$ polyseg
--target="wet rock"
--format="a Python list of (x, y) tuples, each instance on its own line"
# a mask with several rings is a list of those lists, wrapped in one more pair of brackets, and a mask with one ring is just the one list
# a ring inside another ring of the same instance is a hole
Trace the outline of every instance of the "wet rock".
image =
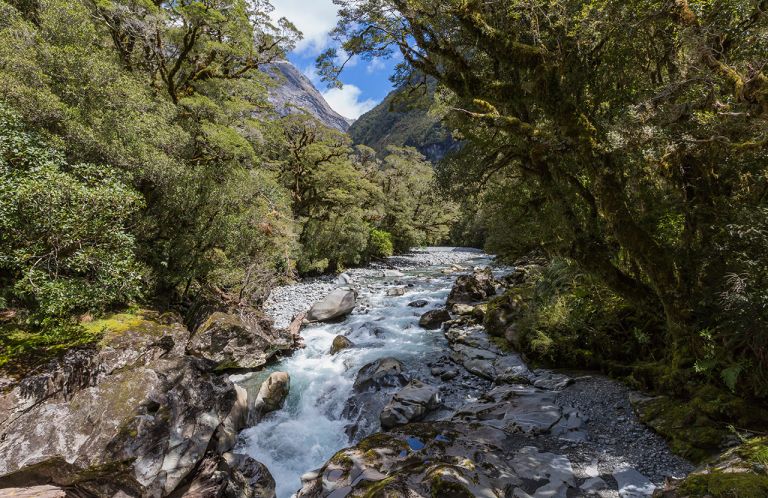
[(424, 300), (417, 300), (412, 302), (411, 302), (407, 305), (410, 307), (418, 308), (422, 308), (428, 305), (430, 301)]
[(390, 387), (401, 387), (405, 385), (409, 379), (403, 372), (403, 366), (401, 362), (394, 358), (386, 357), (367, 364), (359, 370), (354, 383), (354, 387), (355, 391), (360, 392), (371, 389), (377, 390)]
[(391, 288), (387, 290), (386, 295), (390, 297), (397, 297), (405, 295), (405, 289), (401, 287), (394, 287), (396, 288)]
[(436, 310), (431, 310), (422, 315), (419, 321), (419, 326), (428, 330), (432, 330), (440, 328), (444, 322), (450, 320), (450, 314), (447, 310), (441, 309)]
[(288, 373), (284, 372), (274, 372), (263, 382), (260, 388), (254, 404), (254, 410), (260, 416), (279, 409), (282, 407), (289, 393), (290, 387), (290, 377)]
[(542, 370), (538, 370), (534, 372), (535, 378), (533, 382), (534, 387), (551, 390), (561, 390), (570, 385), (575, 381), (572, 378), (565, 375)]
[(496, 291), (495, 282), (490, 268), (470, 275), (462, 275), (457, 278), (447, 300), (447, 306), (451, 307), (456, 304), (471, 304), (480, 301), (486, 300), (495, 295)]
[(561, 497), (565, 498), (568, 488), (574, 484), (575, 479), (572, 466), (567, 456), (544, 452), (532, 446), (527, 446), (520, 449), (516, 454), (511, 464), (517, 475), (523, 479), (534, 482), (546, 483), (539, 487), (533, 492), (533, 496)]
[(190, 483), (180, 490), (186, 498), (275, 498), (275, 482), (266, 466), (245, 455), (226, 453), (222, 455), (208, 453), (200, 464), (194, 477)]
[(413, 421), (421, 420), (428, 412), (436, 408), (439, 404), (439, 388), (429, 385), (417, 380), (412, 380), (409, 384), (393, 396), (392, 400), (387, 404), (381, 413), (380, 420), (382, 428), (387, 429)]
[(486, 393), (481, 399), (476, 402), (466, 404), (457, 411), (452, 420), (467, 422), (475, 422), (491, 426), (511, 432), (520, 432), (532, 434), (548, 433), (562, 417), (561, 407), (557, 404), (555, 393), (521, 385), (499, 386)]
[(253, 316), (241, 316), (231, 313), (215, 312), (193, 334), (187, 346), (187, 354), (215, 361), (219, 369), (254, 369), (262, 366), (280, 351), (291, 349), (294, 341), (290, 334), (272, 329), (269, 321)]
[(330, 350), (330, 354), (333, 355), (345, 349), (348, 349), (354, 347), (354, 343), (346, 337), (342, 335), (337, 335), (334, 339), (331, 346)]
[(308, 321), (328, 321), (345, 316), (353, 311), (356, 305), (357, 293), (354, 289), (344, 287), (335, 289), (323, 299), (315, 303), (310, 309), (307, 314)]
[(459, 375), (459, 371), (455, 369), (451, 369), (442, 373), (440, 377), (442, 381), (448, 381), (458, 376)]
[(343, 450), (319, 470), (317, 478), (304, 482), (297, 498), (355, 496), (364, 496), (373, 489), (377, 491), (376, 496), (432, 496), (437, 497), (510, 496), (516, 488), (533, 490), (537, 483), (530, 485), (517, 476), (506, 453), (517, 437), (494, 428), (444, 422), (430, 423), (412, 423), (398, 427), (389, 432), (376, 434), (363, 440), (356, 446)]

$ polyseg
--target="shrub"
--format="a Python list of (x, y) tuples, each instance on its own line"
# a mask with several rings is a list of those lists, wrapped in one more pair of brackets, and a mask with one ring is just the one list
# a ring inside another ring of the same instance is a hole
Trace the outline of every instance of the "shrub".
[(368, 258), (382, 258), (392, 256), (394, 252), (394, 247), (391, 234), (387, 231), (375, 229), (371, 229), (368, 245)]

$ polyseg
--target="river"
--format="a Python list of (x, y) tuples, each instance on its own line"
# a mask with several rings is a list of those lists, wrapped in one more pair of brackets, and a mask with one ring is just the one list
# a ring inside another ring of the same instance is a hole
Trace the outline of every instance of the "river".
[[(418, 326), (419, 317), (426, 311), (443, 306), (455, 278), (448, 270), (457, 263), (469, 267), (490, 265), (492, 258), (481, 253), (447, 249), (432, 249), (415, 259), (401, 258), (392, 261), (402, 276), (384, 276), (382, 270), (367, 268), (348, 272), (359, 291), (358, 308), (340, 323), (310, 325), (301, 330), (306, 347), (279, 361), (264, 372), (238, 380), (252, 390), (257, 390), (262, 380), (270, 373), (276, 371), (288, 372), (291, 378), (290, 393), (283, 408), (241, 433), (236, 452), (247, 454), (266, 465), (276, 480), (277, 498), (289, 498), (301, 487), (300, 476), (308, 471), (318, 468), (336, 452), (352, 443), (344, 430), (352, 422), (342, 415), (346, 402), (350, 398), (355, 375), (363, 365), (383, 357), (393, 357), (403, 362), (408, 372), (424, 371), (428, 362), (446, 351), (447, 343), (442, 331), (426, 331)], [(329, 352), (333, 338), (338, 335), (346, 335), (356, 346), (331, 356)], [(407, 291), (401, 296), (387, 296), (387, 290), (400, 287)], [(377, 431), (376, 424), (361, 428), (359, 437)], [(417, 300), (424, 300), (429, 303), (420, 309), (407, 305)]]

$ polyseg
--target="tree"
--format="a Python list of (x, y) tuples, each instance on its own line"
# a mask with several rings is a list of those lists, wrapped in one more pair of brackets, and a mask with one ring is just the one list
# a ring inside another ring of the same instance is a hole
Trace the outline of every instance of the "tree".
[[(718, 236), (746, 208), (766, 205), (765, 120), (768, 113), (768, 78), (764, 72), (768, 42), (766, 1), (705, 2), (681, 0), (598, 1), (578, 0), (490, 2), (459, 0), (435, 3), (418, 0), (341, 0), (341, 20), (335, 34), (350, 55), (386, 56), (397, 50), (405, 58), (398, 75), (400, 82), (414, 84), (430, 76), (451, 92), (442, 104), (468, 144), (447, 175), (453, 181), (481, 188), (490, 181), (523, 186), (533, 213), (539, 208), (556, 221), (533, 236), (553, 254), (569, 257), (624, 298), (648, 310), (661, 310), (665, 315), (674, 357), (681, 362), (701, 354), (700, 330), (712, 324), (717, 301), (712, 294), (739, 265), (735, 258), (715, 258)], [(335, 77), (331, 52), (318, 63), (327, 78)], [(751, 357), (763, 371), (768, 367), (763, 354)]]

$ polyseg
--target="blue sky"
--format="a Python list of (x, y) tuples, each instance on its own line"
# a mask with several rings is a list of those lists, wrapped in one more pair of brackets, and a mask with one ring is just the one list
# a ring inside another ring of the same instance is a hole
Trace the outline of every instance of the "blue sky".
[(341, 77), (344, 87), (340, 89), (329, 89), (319, 81), (314, 69), (315, 59), (319, 54), (332, 45), (332, 41), (328, 35), (329, 31), (335, 26), (337, 18), (337, 8), (331, 0), (271, 0), (275, 10), (274, 14), (276, 18), (285, 17), (292, 21), (305, 36), (289, 56), (289, 60), (307, 75), (321, 92), (332, 108), (344, 117), (355, 119), (375, 106), (391, 91), (392, 85), (389, 78), (395, 64), (394, 60), (381, 60), (365, 61), (355, 58), (348, 63)]

